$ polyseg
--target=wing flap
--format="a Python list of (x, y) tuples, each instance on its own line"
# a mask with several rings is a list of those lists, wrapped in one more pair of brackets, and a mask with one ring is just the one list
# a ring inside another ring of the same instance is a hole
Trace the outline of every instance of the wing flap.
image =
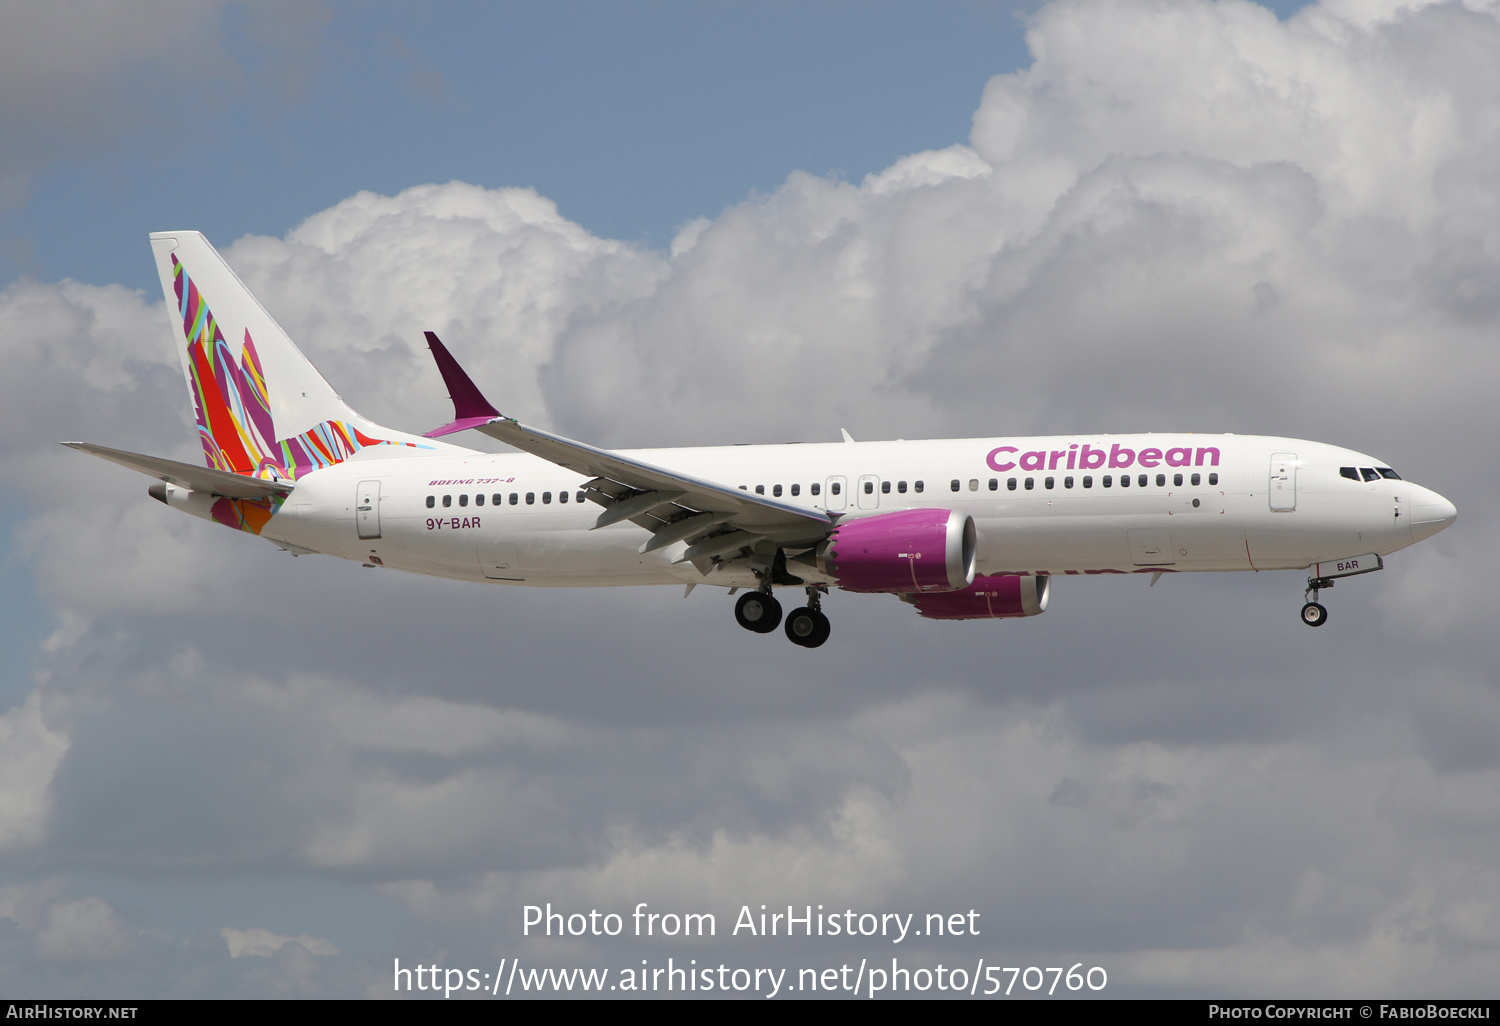
[(259, 499), (292, 492), (295, 484), (285, 481), (272, 481), (244, 476), (199, 465), (193, 465), (168, 459), (125, 451), (85, 442), (62, 442), (67, 446), (146, 474), (155, 478), (190, 490), (237, 499)]

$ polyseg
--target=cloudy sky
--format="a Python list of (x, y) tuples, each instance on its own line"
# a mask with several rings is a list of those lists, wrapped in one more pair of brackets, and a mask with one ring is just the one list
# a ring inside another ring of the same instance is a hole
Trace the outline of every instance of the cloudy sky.
[[(0, 8), (0, 416), (6, 429), (0, 739), (0, 992), (41, 996), (389, 996), (394, 961), (493, 973), (503, 957), (528, 966), (822, 968), (900, 957), (902, 966), (1102, 966), (1112, 996), (1495, 996), (1500, 939), (1500, 645), (1486, 583), (1500, 575), (1490, 458), (1500, 373), (1500, 6), (1493, 2), (1072, 0), (1043, 4), (260, 4), (104, 1)], [(450, 413), (419, 332), (437, 329), (508, 413), (609, 446), (949, 436), (1160, 429), (1293, 435), (1359, 448), (1456, 502), (1458, 525), (1330, 594), (1328, 626), (1302, 628), (1300, 573), (1062, 581), (1045, 616), (1019, 623), (927, 623), (892, 598), (833, 596), (833, 640), (813, 653), (738, 630), (723, 592), (491, 590), (287, 554), (151, 502), (143, 478), (55, 445), (73, 437), (191, 460), (197, 449), (145, 234), (202, 229), (352, 405), (376, 421), (421, 432)], [(978, 915), (979, 935), (906, 940), (729, 936), (741, 905)], [(715, 939), (522, 937), (522, 907), (549, 902), (562, 911), (715, 913)]]

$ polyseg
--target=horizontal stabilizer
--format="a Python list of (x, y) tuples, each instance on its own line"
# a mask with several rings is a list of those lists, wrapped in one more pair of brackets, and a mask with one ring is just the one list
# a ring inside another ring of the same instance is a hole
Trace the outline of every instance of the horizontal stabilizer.
[(237, 499), (258, 499), (292, 492), (294, 484), (288, 481), (268, 481), (197, 465), (80, 442), (63, 442), (62, 444), (143, 473), (160, 480), (194, 491)]

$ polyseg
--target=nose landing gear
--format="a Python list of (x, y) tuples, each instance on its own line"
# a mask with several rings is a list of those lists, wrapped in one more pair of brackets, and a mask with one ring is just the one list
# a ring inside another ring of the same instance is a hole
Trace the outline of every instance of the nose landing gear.
[(1308, 586), (1304, 593), (1304, 598), (1311, 596), (1310, 600), (1305, 603), (1300, 612), (1302, 622), (1308, 626), (1315, 627), (1322, 626), (1328, 620), (1328, 610), (1318, 602), (1319, 593), (1322, 588), (1332, 588), (1334, 584), (1333, 580), (1325, 578), (1311, 578), (1308, 582)]

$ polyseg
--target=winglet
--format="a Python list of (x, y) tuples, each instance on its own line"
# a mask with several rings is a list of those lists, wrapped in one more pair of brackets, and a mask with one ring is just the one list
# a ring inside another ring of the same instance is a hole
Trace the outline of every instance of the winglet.
[(451, 423), (425, 433), (425, 437), (437, 437), (486, 424), (502, 416), (482, 394), (472, 380), (440, 341), (434, 332), (426, 331), (425, 337), (454, 405), (454, 419)]

